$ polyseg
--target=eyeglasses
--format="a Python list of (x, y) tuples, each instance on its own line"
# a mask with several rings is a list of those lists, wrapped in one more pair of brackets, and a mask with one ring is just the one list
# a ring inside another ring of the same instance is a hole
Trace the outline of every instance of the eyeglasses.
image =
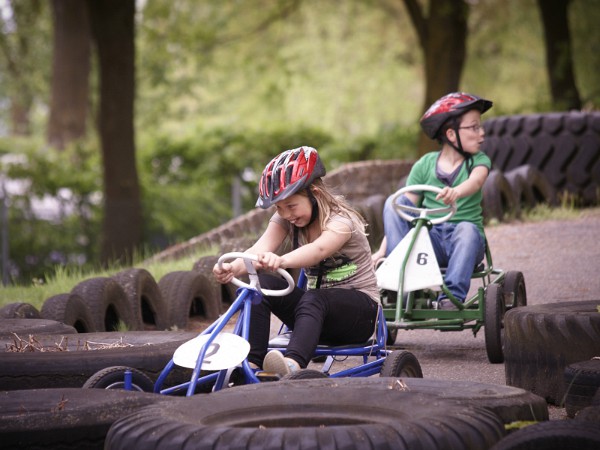
[(473, 130), (473, 132), (477, 133), (483, 130), (483, 125), (479, 124), (474, 125), (465, 127), (459, 127), (459, 129), (469, 129)]

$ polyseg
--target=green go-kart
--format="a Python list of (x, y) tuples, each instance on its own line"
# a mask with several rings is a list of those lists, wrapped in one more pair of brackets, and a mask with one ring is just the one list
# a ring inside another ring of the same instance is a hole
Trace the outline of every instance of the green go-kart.
[[(427, 185), (413, 185), (398, 190), (393, 197), (392, 202), (398, 214), (413, 225), (410, 232), (378, 267), (376, 271), (388, 333), (388, 344), (392, 345), (395, 341), (399, 330), (431, 329), (442, 331), (460, 331), (471, 328), (474, 336), (484, 327), (486, 353), (491, 364), (504, 362), (503, 347), (503, 323), (505, 312), (511, 308), (525, 306), (527, 302), (525, 282), (522, 272), (516, 271), (505, 272), (493, 266), (491, 253), (487, 240), (484, 260), (474, 269), (472, 280), (479, 282), (476, 293), (462, 303), (449, 291), (444, 282), (444, 269), (439, 267), (429, 235), (429, 230), (432, 226), (449, 220), (457, 210), (455, 204), (443, 208), (429, 209), (397, 204), (396, 199), (409, 191), (415, 193), (426, 191), (439, 193), (442, 189)], [(437, 298), (442, 291), (457, 309), (451, 310), (438, 309)]]

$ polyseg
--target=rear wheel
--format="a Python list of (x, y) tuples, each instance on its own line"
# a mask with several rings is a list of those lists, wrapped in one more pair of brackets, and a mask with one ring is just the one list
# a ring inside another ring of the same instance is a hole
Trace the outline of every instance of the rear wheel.
[(126, 372), (131, 371), (131, 389), (127, 389), (142, 392), (153, 392), (154, 384), (148, 376), (142, 372), (136, 369), (124, 366), (116, 366), (103, 369), (94, 374), (85, 382), (82, 388), (111, 389), (125, 389)]
[(527, 305), (527, 298), (525, 282), (523, 273), (518, 271), (508, 271), (506, 274), (503, 286), (504, 301), (506, 310)]
[(488, 356), (488, 360), (494, 364), (504, 362), (503, 347), (503, 337), (502, 326), (505, 309), (504, 299), (502, 293), (502, 286), (495, 284), (491, 284), (487, 286), (485, 294), (484, 323), (484, 331), (486, 350)]
[(423, 375), (421, 367), (416, 357), (410, 352), (402, 350), (403, 351), (393, 351), (387, 356), (382, 366), (380, 377), (402, 377), (423, 378)]

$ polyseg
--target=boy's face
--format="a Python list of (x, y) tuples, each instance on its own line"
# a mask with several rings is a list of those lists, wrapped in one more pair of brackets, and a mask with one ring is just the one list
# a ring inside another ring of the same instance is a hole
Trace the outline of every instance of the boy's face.
[[(477, 110), (470, 110), (461, 117), (458, 131), (460, 135), (460, 140), (464, 151), (471, 154), (475, 154), (479, 151), (484, 140), (485, 134), (481, 121), (481, 113)], [(452, 138), (456, 141), (456, 139), (454, 130), (449, 130), (452, 134)]]

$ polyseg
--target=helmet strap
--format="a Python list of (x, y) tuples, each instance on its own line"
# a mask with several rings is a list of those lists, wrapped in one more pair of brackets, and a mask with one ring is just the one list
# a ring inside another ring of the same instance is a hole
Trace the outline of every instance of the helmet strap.
[[(308, 227), (310, 225), (317, 219), (319, 212), (318, 202), (315, 197), (310, 188), (306, 188), (307, 196), (312, 206), (311, 217), (308, 224), (304, 228)], [(298, 234), (299, 228), (294, 225), (293, 234), (293, 241), (292, 245), (294, 250), (298, 248), (299, 244)]]
[(445, 135), (443, 137), (444, 141), (459, 153), (465, 160), (467, 171), (469, 175), (472, 170), (473, 161), (472, 160), (472, 155), (464, 151), (460, 137), (459, 130), (459, 125), (457, 124), (451, 128), (455, 131), (457, 144), (452, 143)]

